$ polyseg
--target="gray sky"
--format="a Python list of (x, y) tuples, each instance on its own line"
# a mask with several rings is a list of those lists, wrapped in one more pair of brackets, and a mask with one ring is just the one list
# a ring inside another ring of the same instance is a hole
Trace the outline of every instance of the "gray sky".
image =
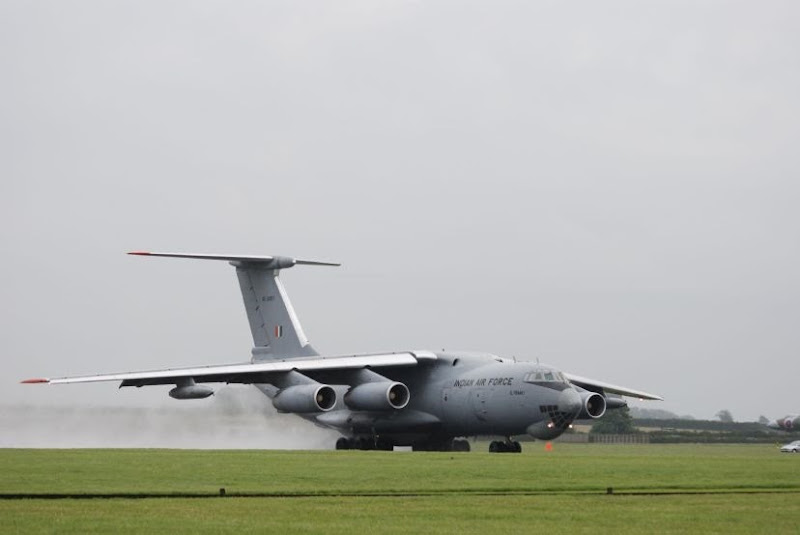
[(114, 384), (37, 387), (16, 384), (24, 378), (236, 362), (248, 359), (251, 340), (234, 274), (226, 264), (133, 258), (122, 253), (135, 249), (284, 255), (343, 261), (343, 268), (297, 268), (282, 277), (311, 341), (325, 353), (419, 348), (483, 350), (551, 363), (567, 371), (662, 394), (668, 401), (649, 405), (706, 419), (725, 407), (738, 421), (798, 411), (800, 226), (797, 141), (800, 137), (800, 8), (796, 2), (397, 2), (5, 1), (0, 4), (0, 291), (2, 378), (0, 405), (172, 406), (164, 388), (118, 390)]

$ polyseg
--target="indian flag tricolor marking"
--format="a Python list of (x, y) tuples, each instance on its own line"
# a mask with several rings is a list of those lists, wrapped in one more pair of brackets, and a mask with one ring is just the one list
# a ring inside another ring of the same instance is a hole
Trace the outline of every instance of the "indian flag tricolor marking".
[(275, 338), (279, 338), (282, 336), (283, 330), (282, 326), (280, 325), (276, 325), (274, 329), (274, 332)]

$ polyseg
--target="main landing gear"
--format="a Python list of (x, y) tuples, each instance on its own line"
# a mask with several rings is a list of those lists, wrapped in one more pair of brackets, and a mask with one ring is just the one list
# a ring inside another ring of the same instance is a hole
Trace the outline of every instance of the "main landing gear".
[[(369, 436), (360, 436), (358, 437), (340, 437), (336, 442), (336, 450), (375, 450), (392, 451), (394, 444), (388, 440)], [(415, 444), (413, 448), (416, 451), (465, 452), (470, 452), (470, 443), (464, 439), (449, 439), (447, 440), (438, 440)], [(521, 444), (507, 437), (505, 441), (492, 441), (489, 446), (489, 453), (521, 453), (522, 449)]]
[[(336, 441), (336, 450), (377, 450), (392, 451), (394, 444), (385, 439), (368, 436), (362, 436), (358, 437), (341, 437)], [(446, 439), (414, 444), (413, 449), (417, 451), (470, 452), (470, 443), (465, 439)]]
[(493, 441), (490, 443), (489, 450), (490, 453), (521, 453), (522, 449), (520, 443), (516, 441), (511, 441), (511, 439), (507, 437), (506, 441)]
[(452, 442), (452, 447), (451, 451), (466, 452), (470, 452), (470, 443), (465, 439), (454, 439)]
[(348, 437), (341, 437), (336, 441), (336, 450), (349, 450), (353, 449), (360, 450), (378, 450), (391, 451), (393, 448), (393, 444), (387, 440), (364, 436), (366, 437), (356, 437), (352, 438)]

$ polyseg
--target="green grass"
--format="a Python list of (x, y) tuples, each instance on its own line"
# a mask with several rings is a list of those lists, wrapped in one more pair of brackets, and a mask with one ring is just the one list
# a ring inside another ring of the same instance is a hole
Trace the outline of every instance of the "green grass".
[(4, 533), (69, 532), (140, 533), (227, 532), (352, 534), (357, 533), (537, 533), (796, 533), (800, 522), (796, 494), (773, 495), (633, 496), (562, 495), (556, 496), (460, 496), (450, 495), (433, 497), (267, 498), (98, 500), (22, 500), (0, 501), (0, 527)]
[[(764, 531), (787, 533), (800, 530), (800, 455), (780, 454), (773, 445), (597, 445), (555, 444), (554, 450), (546, 453), (542, 443), (530, 443), (523, 454), (319, 451), (65, 450), (0, 450), (0, 494), (124, 495), (128, 497), (108, 499), (0, 499), (0, 532), (74, 532), (225, 531), (302, 533), (353, 533), (355, 529), (373, 532), (478, 533), (507, 531), (604, 532), (688, 532), (748, 533)], [(230, 497), (184, 498), (134, 498), (143, 495), (216, 496), (222, 486)], [(614, 487), (614, 496), (605, 495), (606, 487)]]
[(280, 494), (284, 495), (388, 494), (487, 493), (602, 492), (609, 486), (618, 491), (709, 491), (800, 490), (800, 455), (779, 454), (774, 446), (708, 445), (632, 445), (628, 446), (557, 444), (549, 453), (538, 443), (531, 443), (523, 455), (478, 453), (378, 452), (344, 451), (70, 450), (0, 450), (0, 493), (185, 494), (217, 493), (222, 486), (230, 493)]

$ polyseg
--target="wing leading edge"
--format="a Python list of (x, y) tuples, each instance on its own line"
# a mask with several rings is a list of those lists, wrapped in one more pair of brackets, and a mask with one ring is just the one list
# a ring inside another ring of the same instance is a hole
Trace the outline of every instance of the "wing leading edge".
[(425, 351), (399, 353), (309, 358), (299, 358), (276, 361), (183, 368), (70, 377), (29, 379), (21, 382), (28, 383), (62, 384), (113, 381), (121, 381), (121, 386), (137, 386), (167, 384), (174, 384), (180, 380), (190, 378), (197, 382), (259, 383), (268, 382), (268, 374), (292, 371), (319, 371), (355, 369), (369, 367), (415, 366), (419, 361), (436, 359), (435, 354)]
[(571, 383), (588, 390), (615, 394), (647, 400), (659, 400), (663, 401), (663, 397), (657, 395), (612, 384), (571, 374), (565, 373), (563, 374)]

